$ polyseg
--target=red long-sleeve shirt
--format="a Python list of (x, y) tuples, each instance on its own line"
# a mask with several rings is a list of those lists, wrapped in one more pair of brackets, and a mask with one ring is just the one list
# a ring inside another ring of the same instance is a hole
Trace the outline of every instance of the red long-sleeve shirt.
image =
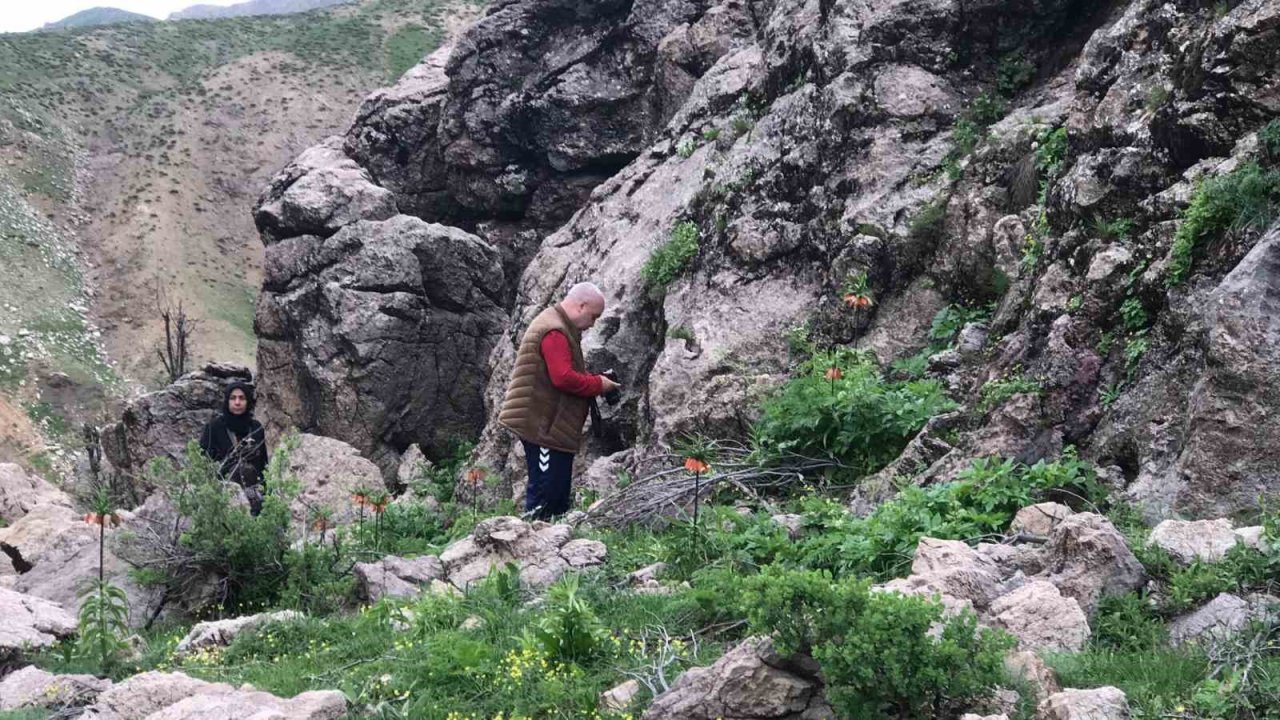
[(560, 391), (583, 397), (594, 397), (602, 394), (603, 390), (601, 376), (579, 372), (573, 368), (571, 348), (567, 337), (557, 329), (545, 333), (540, 345), (541, 354), (547, 366), (552, 384)]

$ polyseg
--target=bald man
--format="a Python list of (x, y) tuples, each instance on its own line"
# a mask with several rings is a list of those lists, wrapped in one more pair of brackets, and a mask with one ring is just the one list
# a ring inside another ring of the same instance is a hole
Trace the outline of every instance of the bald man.
[(519, 437), (525, 450), (528, 472), (525, 509), (539, 519), (548, 519), (566, 513), (571, 505), (571, 479), (573, 459), (581, 445), (584, 425), (592, 398), (618, 388), (618, 384), (605, 376), (586, 373), (581, 347), (581, 334), (592, 327), (605, 310), (605, 299), (599, 288), (590, 283), (581, 283), (572, 287), (561, 302), (542, 311), (526, 329), (518, 349), (511, 377), (498, 421)]

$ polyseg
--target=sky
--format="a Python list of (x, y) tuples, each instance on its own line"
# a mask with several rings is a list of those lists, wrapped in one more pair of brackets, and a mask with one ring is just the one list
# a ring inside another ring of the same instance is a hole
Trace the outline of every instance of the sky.
[(0, 32), (17, 32), (35, 29), (49, 22), (58, 20), (80, 11), (94, 7), (113, 7), (162, 19), (172, 12), (197, 4), (220, 5), (224, 6), (234, 4), (243, 0), (33, 0), (0, 0)]

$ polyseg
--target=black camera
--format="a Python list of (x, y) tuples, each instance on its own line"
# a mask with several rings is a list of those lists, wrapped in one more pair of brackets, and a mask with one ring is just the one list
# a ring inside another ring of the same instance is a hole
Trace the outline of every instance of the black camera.
[[(621, 399), (621, 390), (616, 388), (604, 393), (603, 397), (610, 406), (616, 405)], [(616, 383), (620, 382), (615, 370), (611, 368), (599, 374), (605, 377)]]

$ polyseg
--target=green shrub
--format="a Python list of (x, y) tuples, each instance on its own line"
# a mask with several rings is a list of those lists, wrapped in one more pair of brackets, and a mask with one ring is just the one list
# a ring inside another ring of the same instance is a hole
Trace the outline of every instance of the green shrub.
[(676, 148), (676, 152), (679, 157), (683, 159), (686, 159), (692, 156), (697, 149), (697, 143), (691, 138), (687, 138), (679, 142)]
[(1168, 637), (1163, 621), (1146, 595), (1138, 593), (1129, 593), (1122, 595), (1106, 595), (1100, 598), (1095, 615), (1091, 622), (1093, 632), (1092, 641), (1095, 645), (1125, 651), (1156, 650), (1164, 645)]
[(1148, 317), (1145, 309), (1139, 299), (1133, 297), (1129, 297), (1121, 305), (1120, 312), (1123, 324), (1126, 329), (1132, 332), (1141, 330), (1145, 328), (1148, 322)]
[(1003, 56), (997, 67), (997, 91), (1004, 96), (1012, 96), (1025, 87), (1034, 79), (1036, 72), (1036, 66), (1020, 51)]
[(158, 458), (147, 468), (153, 484), (165, 490), (179, 513), (191, 523), (177, 538), (145, 538), (137, 536), (126, 539), (135, 549), (131, 554), (136, 565), (164, 577), (169, 588), (181, 595), (215, 577), (225, 589), (223, 605), (228, 609), (261, 608), (277, 602), (286, 577), (287, 556), (291, 544), (289, 503), (296, 491), (296, 482), (287, 473), (290, 444), (287, 440), (274, 452), (264, 476), (265, 495), (260, 516), (252, 517), (247, 507), (234, 501), (238, 489), (218, 478), (215, 464), (192, 442), (187, 448), (184, 467), (176, 468), (165, 458)]
[(543, 615), (531, 630), (533, 640), (546, 657), (563, 662), (586, 662), (599, 656), (607, 650), (609, 633), (591, 608), (579, 595), (579, 584), (577, 576), (571, 573), (549, 588), (546, 599), (547, 607)]
[(659, 291), (663, 290), (682, 274), (693, 261), (699, 250), (700, 231), (695, 223), (688, 221), (682, 221), (673, 228), (670, 239), (654, 251), (641, 269), (642, 276), (649, 284), (652, 289)]
[(1176, 710), (1203, 680), (1210, 670), (1207, 660), (1193, 649), (1149, 649), (1122, 651), (1100, 647), (1080, 653), (1049, 654), (1045, 659), (1057, 673), (1062, 687), (1086, 688), (1113, 686), (1125, 691), (1134, 718), (1182, 717), (1181, 713)]
[(1093, 229), (1102, 239), (1124, 241), (1129, 239), (1136, 225), (1134, 219), (1124, 217), (1110, 220), (1098, 216), (1093, 219)]
[[(754, 427), (753, 439), (757, 457), (762, 463), (790, 452), (837, 459), (860, 473), (871, 473), (894, 458), (929, 418), (954, 407), (936, 381), (886, 382), (881, 379), (876, 367), (850, 352), (842, 352), (834, 357), (818, 356), (802, 364), (796, 376), (763, 404), (761, 417)], [(841, 368), (842, 377), (832, 382), (824, 374), (832, 366)]]
[(1190, 273), (1198, 247), (1227, 231), (1265, 227), (1280, 211), (1280, 169), (1265, 170), (1256, 163), (1250, 162), (1242, 165), (1230, 173), (1208, 179), (1200, 183), (1188, 206), (1184, 211), (1171, 249), (1166, 284), (1171, 287), (1182, 283)]
[(988, 381), (980, 388), (979, 412), (986, 413), (1001, 405), (1016, 394), (1039, 394), (1042, 390), (1040, 383), (1035, 379), (1026, 377), (1019, 371), (1004, 378)]
[(947, 200), (943, 199), (925, 205), (912, 220), (909, 229), (909, 233), (912, 238), (927, 242), (936, 242), (942, 239), (946, 216)]
[(961, 305), (951, 304), (939, 311), (932, 320), (928, 334), (931, 346), (940, 351), (948, 348), (958, 335), (961, 330), (968, 324), (985, 322), (989, 320), (994, 309), (991, 305), (975, 308), (968, 308)]
[(749, 609), (749, 623), (753, 633), (772, 634), (781, 653), (808, 652), (820, 663), (828, 698), (838, 716), (854, 718), (926, 718), (949, 717), (989, 694), (1003, 678), (1003, 655), (1014, 643), (1003, 633), (979, 628), (972, 612), (944, 619), (941, 605), (919, 597), (870, 591), (867, 581), (853, 580), (835, 581), (825, 572), (768, 570), (746, 582), (744, 603)]
[(1257, 135), (1263, 156), (1272, 164), (1280, 163), (1280, 118), (1269, 122), (1257, 131)]

